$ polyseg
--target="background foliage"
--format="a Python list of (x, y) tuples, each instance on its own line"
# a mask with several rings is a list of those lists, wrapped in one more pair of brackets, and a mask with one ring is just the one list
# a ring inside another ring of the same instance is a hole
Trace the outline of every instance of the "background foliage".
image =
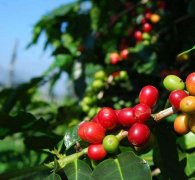
[[(46, 41), (42, 47), (45, 51), (50, 45), (53, 49), (53, 62), (46, 72), (40, 77), (35, 77), (30, 81), (8, 89), (2, 89), (0, 93), (0, 167), (0, 179), (7, 179), (11, 178), (20, 179), (34, 179), (38, 178), (57, 179), (89, 179), (100, 179), (99, 175), (102, 171), (102, 167), (106, 166), (105, 172), (109, 174), (114, 169), (118, 172), (115, 161), (111, 159), (106, 160), (97, 166), (84, 157), (69, 164), (61, 171), (52, 173), (42, 164), (54, 160), (54, 154), (64, 153), (71, 154), (75, 151), (74, 146), (76, 142), (80, 141), (77, 135), (77, 130), (79, 122), (90, 119), (96, 114), (100, 107), (108, 106), (117, 109), (134, 105), (137, 101), (138, 92), (144, 85), (151, 84), (157, 87), (161, 94), (155, 112), (163, 109), (168, 106), (166, 101), (168, 94), (162, 86), (162, 80), (168, 74), (177, 74), (183, 79), (194, 70), (195, 64), (193, 51), (186, 54), (179, 54), (182, 52), (193, 47), (195, 36), (195, 0), (149, 1), (131, 1), (121, 0), (115, 1), (111, 0), (101, 1), (95, 0), (87, 1), (81, 0), (70, 4), (62, 6), (41, 17), (34, 27), (32, 40), (29, 44), (29, 47), (36, 44), (42, 34), (46, 35)], [(158, 167), (161, 173), (152, 174), (154, 179), (189, 179), (195, 176), (195, 144), (194, 135), (190, 133), (184, 136), (179, 136), (173, 132), (173, 123), (174, 115), (155, 125), (153, 131), (157, 140), (153, 149), (146, 153), (135, 152), (131, 146), (127, 147), (125, 143), (121, 145), (120, 150), (121, 154), (117, 157), (119, 163), (124, 161), (130, 166), (135, 165), (136, 161), (141, 162), (136, 171), (131, 174), (135, 179), (151, 178), (150, 169), (153, 173)], [(160, 23), (154, 24), (148, 39), (138, 42), (134, 38), (134, 31), (141, 29), (141, 20), (148, 9), (160, 15)], [(53, 89), (60, 78), (66, 72), (72, 84), (72, 90), (65, 88), (66, 96), (59, 103), (52, 95)], [(123, 49), (128, 49), (128, 58), (115, 64), (110, 63), (110, 53), (115, 52), (119, 53)], [(45, 100), (40, 92), (40, 87), (49, 83), (49, 91), (51, 98)], [(93, 75), (99, 71), (103, 71), (106, 75), (105, 80), (101, 81)], [(126, 167), (120, 164), (124, 177), (128, 176)], [(111, 174), (107, 177), (115, 177), (119, 174)], [(141, 178), (135, 175), (141, 171)], [(119, 72), (119, 76), (114, 76), (115, 72)], [(81, 145), (86, 146), (81, 141)]]

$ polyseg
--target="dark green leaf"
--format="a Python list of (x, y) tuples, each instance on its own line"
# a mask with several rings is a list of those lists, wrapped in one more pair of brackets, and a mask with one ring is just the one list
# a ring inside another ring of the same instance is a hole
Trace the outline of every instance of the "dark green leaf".
[(74, 126), (72, 127), (67, 129), (64, 136), (64, 143), (66, 147), (67, 150), (74, 145), (76, 145), (74, 144), (80, 140), (78, 136), (78, 127), (80, 126), (76, 125), (78, 126)]
[(185, 170), (185, 171), (188, 177), (189, 176), (193, 174), (195, 174), (195, 153), (190, 153), (192, 154), (187, 154), (187, 164)]
[(177, 142), (180, 146), (181, 147), (183, 148), (181, 149), (188, 150), (194, 148), (195, 148), (195, 135), (191, 132), (189, 132), (189, 133), (185, 135), (178, 138), (177, 141)]
[(65, 166), (64, 170), (66, 175), (68, 178), (68, 180), (89, 180), (91, 175), (92, 171), (88, 165), (89, 164), (87, 164), (83, 161), (79, 160), (75, 160), (75, 161), (71, 163), (66, 166)]
[(106, 160), (99, 164), (98, 165), (93, 172), (92, 175), (91, 179), (94, 180), (106, 180), (110, 179), (117, 180), (130, 180), (128, 179), (137, 180), (151, 180), (151, 175), (149, 166), (146, 161), (143, 160), (137, 156), (132, 152), (124, 152), (126, 153), (119, 154), (117, 158), (115, 159), (110, 159)]
[(45, 178), (43, 179), (46, 180), (61, 180), (61, 178), (58, 174), (54, 173), (51, 174)]

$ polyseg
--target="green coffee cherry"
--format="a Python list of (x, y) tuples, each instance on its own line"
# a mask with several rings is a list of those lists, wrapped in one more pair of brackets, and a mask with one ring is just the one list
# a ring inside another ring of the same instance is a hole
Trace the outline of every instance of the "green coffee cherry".
[(167, 75), (163, 81), (163, 84), (166, 89), (170, 91), (179, 90), (183, 90), (185, 88), (185, 84), (182, 80), (182, 79), (175, 75), (168, 75), (168, 77)]
[(104, 80), (106, 79), (106, 73), (102, 70), (97, 72), (96, 72), (94, 76), (95, 79)]
[(103, 88), (104, 86), (104, 82), (100, 80), (94, 80), (92, 84), (92, 88), (96, 90), (99, 90)]
[(116, 136), (112, 135), (107, 135), (103, 140), (103, 145), (105, 149), (107, 152), (112, 153), (116, 151), (117, 150), (119, 145), (119, 141)]

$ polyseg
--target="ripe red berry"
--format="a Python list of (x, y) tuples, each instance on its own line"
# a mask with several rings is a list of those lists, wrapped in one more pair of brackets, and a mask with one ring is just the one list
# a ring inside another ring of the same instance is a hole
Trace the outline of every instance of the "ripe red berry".
[(92, 122), (99, 123), (98, 117), (97, 114), (93, 117)]
[(132, 108), (125, 108), (121, 110), (120, 111), (118, 115), (118, 121), (121, 125), (129, 127), (133, 125), (136, 121), (135, 117), (134, 116), (134, 109)]
[(117, 115), (118, 118), (118, 115), (121, 110), (119, 108), (118, 110), (114, 110), (116, 115)]
[(110, 63), (113, 64), (117, 64), (120, 60), (121, 59), (119, 54), (115, 52), (114, 52), (110, 54)]
[(149, 32), (153, 29), (152, 28), (151, 24), (147, 23), (143, 24), (143, 28), (142, 26), (144, 32)]
[(128, 59), (129, 52), (128, 49), (123, 49), (120, 53), (121, 58), (125, 60)]
[(141, 41), (142, 39), (142, 32), (140, 31), (135, 31), (134, 36), (134, 37), (137, 41)]
[(180, 109), (180, 103), (183, 98), (189, 95), (183, 90), (174, 90), (176, 91), (172, 91), (169, 96), (169, 100), (172, 106), (177, 109)]
[(90, 143), (95, 144), (101, 143), (103, 139), (105, 136), (105, 130), (100, 124), (93, 122), (86, 122), (82, 123), (79, 127), (78, 132), (78, 136), (83, 140)]
[(157, 88), (153, 86), (149, 85), (145, 86), (141, 89), (141, 90), (139, 94), (139, 102), (145, 104), (146, 104), (151, 107), (152, 107), (156, 104), (159, 94)]
[(195, 72), (194, 72), (190, 74), (189, 74), (186, 79), (186, 88), (188, 92), (189, 90), (190, 95), (191, 95), (195, 96)]
[(107, 153), (102, 144), (93, 144), (95, 145), (90, 145), (88, 148), (88, 157), (93, 160), (102, 160), (107, 154)]
[(148, 20), (151, 18), (152, 14), (151, 12), (146, 12), (145, 14), (145, 18)]
[(137, 121), (141, 123), (143, 123), (149, 119), (151, 114), (151, 110), (149, 106), (146, 104), (140, 104), (142, 103), (138, 104), (134, 107), (134, 116)]
[(128, 133), (128, 138), (129, 142), (133, 144), (134, 146), (138, 146), (138, 147), (146, 143), (150, 136), (150, 130), (147, 125), (139, 123), (135, 123), (129, 130)]
[(101, 109), (98, 113), (98, 118), (99, 122), (103, 128), (108, 129), (112, 129), (116, 127), (118, 120), (117, 116), (114, 110), (113, 109), (108, 107), (105, 107)]

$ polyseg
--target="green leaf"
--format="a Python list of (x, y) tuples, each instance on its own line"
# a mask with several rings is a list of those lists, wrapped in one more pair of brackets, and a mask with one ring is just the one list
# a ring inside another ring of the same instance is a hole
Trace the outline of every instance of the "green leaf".
[(140, 155), (140, 158), (144, 159), (150, 166), (154, 165), (153, 158), (153, 150), (150, 150), (150, 151), (144, 154)]
[(187, 154), (187, 164), (185, 170), (185, 171), (187, 175), (188, 176), (192, 174), (195, 174), (195, 153), (190, 153), (192, 154)]
[(73, 2), (75, 3), (71, 3), (64, 5), (63, 5), (55, 9), (45, 16), (44, 15), (43, 19), (48, 21), (58, 16), (64, 16), (68, 14), (69, 12), (70, 14), (70, 11), (74, 10), (76, 11), (79, 6), (76, 6), (80, 4), (77, 2)]
[(136, 155), (132, 152), (124, 152), (126, 153), (119, 154), (117, 158), (115, 159), (109, 159), (104, 161), (98, 165), (95, 169), (92, 174), (91, 179), (96, 180), (106, 180), (110, 179), (123, 180), (130, 180), (128, 179), (135, 180), (151, 180), (151, 175), (149, 165), (145, 162), (147, 161), (143, 160)]
[(64, 143), (66, 147), (67, 150), (71, 147), (77, 142), (80, 140), (78, 136), (78, 129), (79, 125), (75, 126), (72, 127), (67, 129), (64, 136)]
[(79, 160), (75, 160), (75, 161), (71, 163), (66, 166), (65, 166), (64, 170), (66, 175), (68, 178), (68, 180), (89, 180), (91, 175), (92, 171), (88, 165), (89, 164), (87, 164), (83, 161)]
[(189, 133), (185, 135), (180, 137), (177, 139), (177, 143), (179, 144), (182, 149), (187, 150), (191, 149), (195, 147), (195, 135), (191, 132), (189, 132)]
[(46, 180), (61, 180), (61, 178), (58, 174), (54, 173), (51, 174), (45, 178), (43, 179)]

